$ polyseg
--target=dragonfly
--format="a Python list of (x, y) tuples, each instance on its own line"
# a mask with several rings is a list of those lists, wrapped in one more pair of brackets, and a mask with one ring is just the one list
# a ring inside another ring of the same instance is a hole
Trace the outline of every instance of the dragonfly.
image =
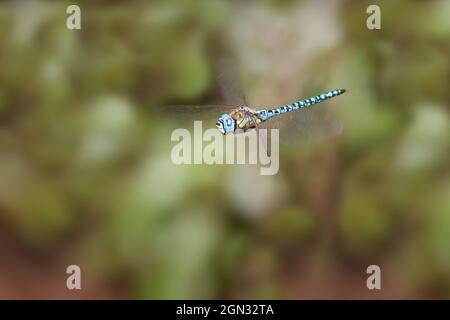
[(265, 109), (255, 110), (246, 106), (240, 106), (230, 112), (220, 115), (216, 123), (216, 127), (222, 134), (226, 135), (232, 133), (241, 133), (246, 132), (249, 130), (257, 128), (260, 124), (274, 117), (311, 106), (340, 95), (347, 91), (344, 89), (336, 89), (324, 93), (281, 106), (269, 109)]
[[(170, 106), (159, 113), (170, 114), (172, 119), (215, 120), (215, 126), (223, 135), (244, 133), (254, 129), (280, 129), (280, 137), (287, 146), (297, 145), (318, 136), (339, 134), (341, 129), (340, 123), (334, 119), (330, 119), (325, 112), (310, 107), (343, 94), (347, 89), (336, 89), (283, 105), (277, 107), (253, 108), (249, 106), (233, 67), (227, 60), (221, 60), (216, 66), (218, 88), (224, 104), (212, 105)], [(293, 111), (304, 110), (296, 117)], [(290, 114), (290, 117), (285, 114)]]

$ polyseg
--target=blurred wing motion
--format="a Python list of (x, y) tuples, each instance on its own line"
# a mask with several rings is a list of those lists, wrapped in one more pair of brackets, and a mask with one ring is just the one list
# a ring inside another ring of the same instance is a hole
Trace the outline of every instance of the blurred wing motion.
[(178, 126), (191, 127), (194, 121), (202, 121), (205, 126), (211, 127), (215, 127), (215, 123), (220, 115), (224, 113), (228, 113), (235, 109), (237, 106), (221, 105), (170, 105), (157, 108), (158, 109), (157, 113), (160, 118), (169, 123), (175, 124)]
[[(245, 106), (250, 107), (246, 98), (242, 90), (242, 86), (237, 74), (236, 70), (234, 66), (228, 58), (222, 57), (216, 62), (215, 66), (217, 75), (217, 82), (219, 86), (221, 95), (224, 101), (228, 104), (239, 106)], [(259, 135), (259, 125), (255, 130), (257, 131), (257, 135), (258, 139), (262, 139), (262, 141), (258, 143), (264, 150), (266, 154), (270, 156), (270, 138), (263, 135)]]
[(182, 105), (166, 106), (159, 108), (158, 113), (164, 117), (178, 123), (191, 123), (196, 120), (200, 120), (205, 122), (205, 124), (215, 123), (217, 119), (221, 114), (228, 113), (241, 106), (247, 106), (247, 102), (243, 93), (237, 77), (234, 68), (228, 59), (221, 57), (213, 65), (214, 73), (217, 75), (216, 80), (216, 85), (218, 90), (218, 94), (221, 98), (221, 104), (213, 105)]
[(298, 111), (281, 115), (261, 124), (260, 128), (273, 129), (279, 129), (279, 137), (280, 145), (293, 148), (304, 147), (317, 144), (334, 137), (338, 136), (342, 133), (343, 127), (342, 123), (334, 116), (329, 107), (324, 104), (313, 106), (314, 107)]
[(215, 71), (217, 75), (217, 82), (220, 92), (222, 98), (225, 104), (229, 105), (242, 106), (249, 106), (247, 102), (246, 98), (242, 90), (242, 87), (234, 67), (230, 61), (230, 60), (223, 57), (218, 59), (215, 65)]

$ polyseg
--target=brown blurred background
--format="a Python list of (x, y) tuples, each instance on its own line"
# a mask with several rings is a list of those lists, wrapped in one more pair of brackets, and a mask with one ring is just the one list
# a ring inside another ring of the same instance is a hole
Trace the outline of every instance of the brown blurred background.
[[(93, 298), (182, 299), (212, 298), (287, 299), (450, 298), (450, 174), (449, 170), (450, 0), (411, 1), (276, 1), (164, 0), (146, 1), (80, 1), (83, 28), (79, 31), (66, 29), (68, 1), (36, 1), (2, 1), (0, 9), (0, 298), (51, 299)], [(214, 63), (220, 56), (231, 57), (250, 105), (279, 105), (335, 88), (346, 88), (350, 92), (325, 104), (343, 124), (343, 133), (308, 148), (288, 148), (280, 154), (280, 172), (275, 176), (260, 176), (255, 167), (211, 166), (174, 166), (170, 160), (170, 126), (156, 114), (159, 106), (221, 103)], [(82, 267), (82, 291), (71, 291), (66, 289), (66, 266), (74, 264)], [(382, 267), (382, 290), (369, 291), (366, 286), (366, 268), (373, 263)], [(367, 30), (367, 8), (371, 3), (381, 6), (382, 30)]]

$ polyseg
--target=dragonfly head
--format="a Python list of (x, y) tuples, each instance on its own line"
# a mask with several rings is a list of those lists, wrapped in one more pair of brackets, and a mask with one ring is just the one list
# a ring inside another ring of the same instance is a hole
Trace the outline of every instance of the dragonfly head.
[(228, 114), (224, 114), (220, 116), (217, 121), (216, 124), (217, 129), (223, 134), (225, 135), (229, 133), (233, 133), (235, 130), (235, 126), (236, 124), (234, 119)]

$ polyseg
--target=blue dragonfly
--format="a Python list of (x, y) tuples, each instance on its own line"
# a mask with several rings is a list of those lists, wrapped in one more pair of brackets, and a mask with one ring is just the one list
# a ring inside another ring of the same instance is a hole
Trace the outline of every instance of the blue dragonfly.
[(236, 76), (230, 71), (234, 68), (221, 62), (218, 74), (218, 82), (221, 95), (225, 104), (215, 105), (170, 106), (171, 113), (176, 115), (176, 118), (187, 118), (197, 120), (215, 120), (216, 127), (222, 134), (241, 133), (256, 129), (280, 129), (280, 138), (283, 145), (298, 145), (310, 140), (322, 137), (339, 135), (342, 130), (342, 124), (323, 108), (311, 107), (325, 101), (345, 93), (346, 89), (336, 89), (287, 104), (276, 107), (254, 108), (250, 107), (242, 91)]

